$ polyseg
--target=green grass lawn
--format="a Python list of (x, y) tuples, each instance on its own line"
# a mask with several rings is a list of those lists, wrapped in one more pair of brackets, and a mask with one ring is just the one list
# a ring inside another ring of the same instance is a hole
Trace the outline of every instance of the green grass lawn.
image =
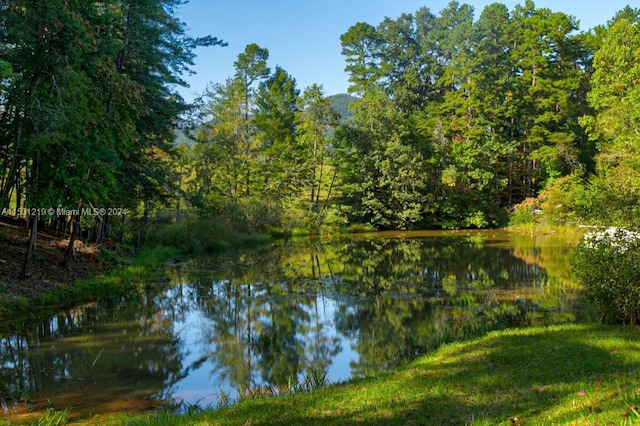
[(608, 425), (640, 424), (640, 329), (587, 324), (515, 330), (496, 332), (475, 340), (448, 345), (397, 370), (377, 377), (338, 384), (306, 393), (282, 397), (249, 400), (223, 409), (185, 416), (179, 416), (159, 413), (114, 419), (97, 418), (92, 421), (100, 423), (144, 425), (391, 425)]

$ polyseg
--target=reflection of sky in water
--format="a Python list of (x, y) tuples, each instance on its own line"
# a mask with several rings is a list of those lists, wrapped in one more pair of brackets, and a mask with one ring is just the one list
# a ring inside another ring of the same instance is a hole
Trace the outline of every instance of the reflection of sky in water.
[[(178, 402), (182, 402), (184, 408), (196, 404), (201, 407), (218, 407), (221, 395), (227, 395), (232, 401), (238, 398), (238, 389), (227, 380), (222, 379), (214, 364), (210, 358), (197, 368), (190, 370), (188, 375), (174, 385), (172, 395)], [(352, 349), (355, 342), (337, 333), (333, 320), (336, 309), (336, 302), (317, 294), (319, 321), (322, 327), (323, 334), (337, 337), (341, 349), (338, 354), (332, 357), (327, 373), (327, 379), (329, 383), (345, 381), (352, 377), (350, 364), (358, 359), (358, 353)], [(207, 344), (201, 333), (202, 328), (210, 320), (199, 311), (191, 310), (185, 316), (184, 321), (174, 322), (174, 327), (180, 340), (181, 351), (186, 354), (183, 365), (187, 366), (192, 365), (211, 351), (212, 347)], [(260, 384), (259, 372), (254, 372), (253, 377), (256, 382)], [(311, 339), (314, 331), (310, 329), (306, 337)], [(308, 306), (309, 313), (315, 314)], [(302, 374), (298, 379), (303, 380)]]
[[(174, 385), (173, 397), (187, 405), (196, 403), (203, 407), (211, 406), (216, 407), (221, 388), (225, 393), (233, 392), (228, 383), (214, 383), (211, 376), (212, 366), (210, 362), (206, 362), (190, 372), (187, 376)], [(178, 332), (181, 350), (186, 354), (182, 365), (192, 365), (208, 352), (208, 348), (204, 344), (201, 334), (201, 324), (206, 320), (200, 312), (191, 310), (186, 314), (184, 322), (176, 322), (175, 327)]]

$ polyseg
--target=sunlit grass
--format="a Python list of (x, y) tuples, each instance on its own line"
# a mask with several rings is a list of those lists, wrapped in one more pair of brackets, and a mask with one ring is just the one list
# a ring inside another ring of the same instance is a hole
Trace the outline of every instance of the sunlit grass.
[(604, 424), (640, 424), (640, 336), (639, 329), (591, 325), (569, 325), (496, 332), (472, 341), (448, 345), (393, 372), (302, 393), (273, 398), (252, 399), (232, 406), (187, 416), (154, 413), (127, 420), (132, 425), (258, 425), (285, 424), (350, 425), (363, 424), (408, 425), (469, 425), (522, 424), (530, 425), (568, 424), (581, 425)]
[(68, 417), (69, 409), (59, 410), (55, 410), (51, 408), (48, 408), (44, 417), (38, 420), (35, 424), (37, 426), (55, 426), (66, 425), (68, 421)]

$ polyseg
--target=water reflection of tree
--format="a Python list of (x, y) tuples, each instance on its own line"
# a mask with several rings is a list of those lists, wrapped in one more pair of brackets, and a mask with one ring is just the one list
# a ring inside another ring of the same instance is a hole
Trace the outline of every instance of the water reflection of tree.
[[(259, 252), (217, 259), (216, 271), (209, 270), (206, 278), (192, 280), (201, 309), (208, 321), (202, 326), (202, 334), (217, 374), (241, 392), (256, 392), (256, 388), (267, 385), (272, 389), (283, 391), (306, 372), (323, 371), (338, 350), (336, 339), (326, 335), (317, 310), (317, 286), (311, 284), (312, 292), (305, 273), (288, 262), (287, 249), (274, 247), (268, 252)], [(201, 263), (194, 271), (204, 268)]]
[(0, 384), (19, 390), (30, 398), (29, 406), (43, 409), (49, 404), (59, 409), (74, 406), (74, 413), (101, 412), (130, 409), (139, 410), (153, 402), (152, 396), (164, 394), (183, 374), (183, 358), (172, 324), (165, 315), (167, 306), (166, 300), (156, 294), (143, 291), (137, 294), (72, 309), (30, 326), (25, 326), (21, 332), (0, 341), (0, 365), (2, 369)]
[[(586, 310), (577, 308), (578, 303), (583, 304), (582, 290), (573, 272), (571, 265), (571, 260), (573, 256), (573, 248), (578, 240), (578, 235), (547, 234), (534, 237), (523, 235), (517, 235), (512, 238), (515, 247), (513, 253), (514, 257), (521, 260), (528, 268), (537, 267), (544, 268), (545, 273), (539, 283), (540, 293), (539, 301), (540, 305), (551, 308), (557, 304), (560, 299), (565, 306), (572, 305), (576, 306), (574, 310), (582, 316)], [(566, 242), (569, 237), (569, 243)]]
[(299, 380), (302, 374), (320, 374), (329, 366), (331, 358), (336, 355), (338, 348), (336, 339), (323, 333), (324, 325), (318, 313), (318, 300), (316, 295), (306, 295), (293, 298), (288, 297), (296, 292), (294, 282), (279, 283), (272, 283), (265, 296), (268, 314), (261, 318), (261, 331), (254, 338), (254, 352), (260, 356), (259, 362), (263, 382), (271, 384), (281, 391), (285, 391), (292, 381)]
[(329, 300), (337, 306), (333, 318), (337, 331), (351, 341), (359, 356), (352, 366), (353, 375), (359, 376), (397, 365), (444, 342), (473, 336), (489, 330), (508, 326), (569, 320), (573, 318), (553, 297), (551, 278), (537, 263), (528, 263), (515, 257), (506, 237), (495, 240), (475, 236), (467, 238), (457, 237), (406, 239), (378, 237), (327, 241), (307, 240), (274, 246), (269, 249), (216, 260), (215, 272), (203, 264), (194, 270), (207, 270), (206, 279), (197, 280), (197, 299), (209, 322), (203, 328), (211, 357), (221, 378), (227, 379), (237, 388), (246, 389), (267, 383), (281, 390), (294, 378), (304, 372), (325, 370), (341, 348), (330, 326), (318, 311), (318, 302)]
[[(573, 320), (573, 296), (563, 278), (560, 261), (553, 263), (553, 270), (544, 269), (539, 259), (550, 265), (556, 253), (554, 246), (520, 244), (516, 250), (504, 241), (474, 237), (404, 239), (374, 237), (354, 239), (288, 241), (260, 251), (231, 253), (224, 257), (197, 260), (190, 266), (171, 269), (171, 282), (154, 283), (158, 291), (143, 291), (131, 297), (112, 300), (59, 315), (21, 334), (0, 341), (0, 380), (33, 393), (47, 386), (65, 387), (78, 401), (87, 394), (117, 395), (132, 399), (155, 392), (158, 397), (171, 398), (177, 382), (209, 360), (213, 364), (212, 373), (244, 393), (264, 386), (284, 392), (293, 380), (325, 371), (342, 348), (340, 342), (347, 339), (358, 356), (350, 367), (355, 377), (394, 367), (441, 343), (467, 337), (505, 326)], [(201, 318), (197, 345), (182, 346), (181, 332), (174, 324), (185, 324), (196, 315)], [(62, 352), (50, 351), (47, 345), (53, 341), (66, 347)], [(184, 363), (187, 357), (195, 359), (190, 366)]]
[[(549, 311), (539, 303), (545, 300), (547, 274), (536, 264), (528, 264), (514, 257), (511, 250), (498, 246), (486, 246), (482, 240), (441, 238), (430, 240), (374, 239), (341, 247), (338, 255), (343, 266), (341, 291), (352, 297), (340, 306), (335, 318), (338, 331), (351, 338), (360, 359), (352, 364), (352, 373), (357, 376), (369, 374), (372, 369), (393, 367), (444, 342), (472, 337), (494, 329), (531, 324), (533, 320), (562, 321), (568, 319)], [(557, 309), (558, 298), (554, 302)]]

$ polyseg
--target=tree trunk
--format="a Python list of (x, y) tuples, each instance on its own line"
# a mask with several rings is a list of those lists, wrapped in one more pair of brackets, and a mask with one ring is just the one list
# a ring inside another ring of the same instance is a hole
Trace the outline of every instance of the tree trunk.
[(19, 169), (18, 171), (18, 175), (16, 178), (15, 182), (16, 204), (16, 213), (21, 211), (22, 205), (21, 201), (22, 195), (22, 191), (23, 189), (21, 183), (21, 178), (19, 177), (20, 171)]
[(312, 163), (312, 176), (311, 199), (311, 207), (312, 212), (314, 210), (315, 200), (316, 179), (317, 169), (317, 135), (314, 134), (312, 153), (313, 158)]
[(330, 199), (332, 191), (334, 186), (335, 180), (337, 174), (337, 170), (334, 171), (328, 190), (327, 196), (324, 204), (320, 210), (319, 208), (318, 214), (316, 220), (316, 224), (319, 229), (322, 226), (328, 205), (328, 200)]
[(15, 182), (15, 174), (17, 170), (19, 161), (18, 159), (19, 155), (18, 152), (21, 141), (21, 129), (19, 126), (18, 131), (17, 140), (15, 144), (10, 167), (7, 175), (5, 176), (0, 189), (0, 208), (4, 208), (9, 207), (10, 198), (8, 193)]
[(108, 235), (109, 231), (108, 216), (103, 216), (105, 217), (100, 218), (98, 224), (96, 228), (97, 229), (95, 243), (98, 244), (102, 244), (105, 240)]
[(37, 214), (34, 216), (30, 215), (29, 220), (31, 221), (30, 226), (30, 235), (28, 243), (27, 250), (24, 261), (20, 277), (25, 279), (28, 275), (28, 265), (34, 251), (35, 251), (37, 242), (38, 216)]
[(77, 235), (78, 230), (80, 223), (81, 211), (84, 201), (80, 200), (77, 207), (77, 214), (73, 216), (71, 232), (69, 238), (69, 242), (66, 249), (64, 257), (61, 263), (64, 267), (67, 265), (70, 258), (74, 253), (74, 245)]
[(120, 238), (120, 243), (123, 244), (124, 244), (125, 240), (126, 229), (127, 223), (127, 218), (126, 213), (127, 212), (123, 213), (122, 226), (122, 230)]

